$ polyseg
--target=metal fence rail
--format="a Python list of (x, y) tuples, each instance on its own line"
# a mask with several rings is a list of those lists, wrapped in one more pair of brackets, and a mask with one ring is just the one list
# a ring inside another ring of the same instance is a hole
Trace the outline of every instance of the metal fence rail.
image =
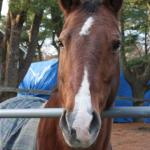
[(45, 90), (41, 90), (27, 89), (21, 89), (10, 87), (6, 87), (0, 86), (0, 92), (7, 92), (20, 93), (33, 94), (49, 95), (50, 95), (50, 91)]
[[(42, 109), (0, 109), (0, 118), (40, 118), (45, 117), (43, 118), (52, 117), (60, 117), (63, 112), (63, 109), (59, 108), (54, 108), (52, 109), (46, 108)], [(120, 107), (112, 108), (102, 113), (102, 117), (112, 118), (121, 117), (126, 117), (143, 118), (150, 118), (150, 107), (146, 107), (147, 106), (143, 107)]]
[[(0, 109), (0, 118), (32, 118), (51, 117), (60, 117), (63, 112), (63, 109), (57, 108), (50, 109), (46, 108), (42, 109)], [(112, 118), (123, 117), (144, 118), (150, 118), (150, 107), (146, 106), (142, 107), (118, 107), (112, 108), (102, 113), (102, 117), (107, 117)], [(19, 89), (10, 87), (1, 87), (0, 85), (0, 92), (13, 92), (18, 93), (18, 92), (22, 93), (35, 94), (50, 95), (50, 91), (40, 90), (23, 89)], [(133, 101), (136, 102), (136, 101), (143, 102), (150, 102), (150, 99), (137, 99), (129, 97), (116, 97), (116, 99), (127, 100)]]

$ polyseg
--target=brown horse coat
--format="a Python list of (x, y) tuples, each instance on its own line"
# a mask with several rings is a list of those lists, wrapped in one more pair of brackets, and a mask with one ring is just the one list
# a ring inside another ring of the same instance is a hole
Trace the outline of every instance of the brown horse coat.
[(65, 17), (64, 27), (60, 36), (60, 52), (59, 73), (58, 77), (59, 81), (58, 86), (58, 91), (55, 92), (47, 103), (46, 108), (61, 107), (66, 108), (60, 120), (51, 118), (48, 119), (44, 118), (40, 120), (37, 139), (37, 150), (66, 150), (81, 149), (83, 148), (89, 150), (111, 150), (111, 146), (110, 142), (112, 121), (111, 119), (102, 119), (100, 113), (112, 106), (118, 86), (119, 78), (119, 58), (120, 36), (118, 18), (118, 14), (122, 4), (123, 0), (60, 0), (60, 5)]

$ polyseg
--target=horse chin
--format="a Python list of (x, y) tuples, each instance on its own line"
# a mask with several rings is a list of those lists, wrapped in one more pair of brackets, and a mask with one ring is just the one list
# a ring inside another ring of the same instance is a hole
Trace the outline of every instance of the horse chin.
[(68, 138), (68, 135), (67, 135), (62, 131), (63, 136), (66, 144), (70, 147), (76, 149), (83, 149), (91, 147), (96, 141), (98, 135), (98, 133), (95, 137), (91, 138), (91, 140), (85, 143), (82, 143), (78, 141), (75, 141), (70, 138)]

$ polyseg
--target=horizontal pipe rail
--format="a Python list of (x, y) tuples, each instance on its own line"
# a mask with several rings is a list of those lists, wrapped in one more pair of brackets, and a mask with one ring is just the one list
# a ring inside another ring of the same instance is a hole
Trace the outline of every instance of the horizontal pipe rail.
[(59, 108), (53, 108), (51, 109), (47, 108), (44, 108), (40, 109), (0, 109), (0, 118), (41, 118), (46, 117), (46, 118), (50, 117), (54, 118), (55, 117), (60, 117), (63, 112), (63, 109)]
[(115, 118), (121, 117), (125, 118), (129, 117), (136, 118), (150, 118), (150, 106), (142, 106), (140, 107), (118, 107), (112, 108), (104, 112), (102, 116), (104, 117)]
[(7, 92), (20, 93), (33, 94), (49, 95), (50, 95), (50, 94), (53, 90), (51, 92), (47, 90), (42, 90), (28, 89), (21, 89), (10, 87), (4, 87), (0, 86), (0, 92)]
[[(42, 117), (46, 118), (51, 117), (53, 118), (56, 117), (60, 117), (63, 112), (64, 109), (58, 108), (43, 108), (41, 109), (0, 109), (0, 118), (44, 118)], [(102, 113), (102, 117), (106, 118), (113, 118), (122, 117), (127, 118), (125, 117), (142, 118), (150, 118), (150, 107), (144, 106), (146, 107), (120, 107), (112, 108)]]

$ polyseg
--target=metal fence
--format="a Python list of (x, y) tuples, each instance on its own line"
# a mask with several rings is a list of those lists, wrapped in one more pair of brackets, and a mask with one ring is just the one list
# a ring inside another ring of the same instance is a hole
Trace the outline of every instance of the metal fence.
[[(51, 117), (60, 117), (63, 112), (63, 109), (59, 108), (55, 108), (51, 109), (47, 108), (42, 108), (44, 109), (0, 109), (0, 118), (34, 118)], [(103, 118), (107, 117), (110, 118), (125, 117), (142, 118), (150, 118), (150, 107), (146, 106), (142, 106), (144, 107), (118, 107), (112, 108), (103, 112), (101, 114)], [(50, 95), (50, 93), (49, 91), (33, 90), (19, 89), (7, 87), (0, 87), (0, 92), (13, 92), (30, 93), (35, 94)], [(150, 101), (149, 99), (142, 100), (140, 99), (136, 99), (125, 97), (119, 97), (116, 99), (128, 99), (134, 101)]]
[[(42, 108), (44, 109), (0, 109), (0, 118), (39, 118), (56, 117), (60, 117), (63, 112), (63, 109), (59, 108), (55, 108), (51, 109), (47, 108)], [(108, 118), (125, 117), (142, 118), (149, 118), (150, 116), (150, 107), (115, 107), (117, 108), (112, 108), (106, 111), (105, 111), (101, 114), (103, 118)]]

